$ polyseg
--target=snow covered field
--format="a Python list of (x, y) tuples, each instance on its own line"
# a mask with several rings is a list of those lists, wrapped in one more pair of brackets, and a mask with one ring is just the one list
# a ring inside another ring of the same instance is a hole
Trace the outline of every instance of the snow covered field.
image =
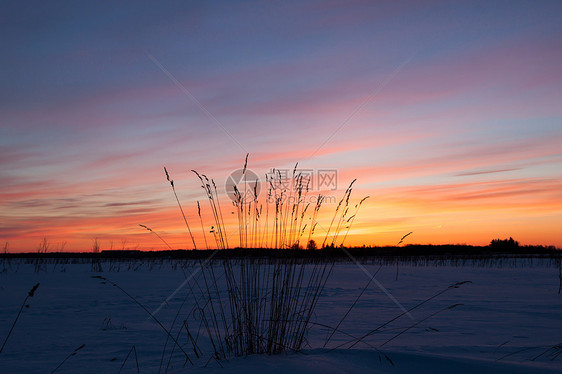
[[(558, 294), (560, 270), (554, 261), (546, 259), (516, 259), (484, 263), (468, 261), (463, 265), (402, 263), (398, 266), (391, 264), (363, 263), (364, 269), (351, 262), (336, 263), (316, 307), (305, 351), (270, 356), (255, 355), (218, 362), (199, 359), (194, 366), (183, 366), (185, 359), (169, 341), (163, 354), (168, 336), (145, 311), (119, 290), (91, 276), (99, 274), (116, 283), (157, 316), (164, 326), (176, 335), (185, 316), (180, 314), (178, 323), (171, 325), (189, 287), (182, 287), (168, 302), (163, 302), (199, 267), (195, 261), (165, 260), (102, 262), (103, 273), (91, 273), (91, 263), (64, 264), (46, 263), (38, 267), (32, 260), (14, 259), (0, 266), (0, 305), (0, 343), (4, 341), (25, 297), (34, 284), (41, 283), (35, 294), (30, 298), (0, 356), (0, 373), (50, 373), (79, 346), (86, 344), (58, 368), (55, 373), (137, 372), (136, 357), (141, 373), (157, 373), (163, 361), (162, 372), (206, 372), (343, 373), (477, 372), (533, 373), (562, 371), (562, 359), (554, 347), (562, 342), (562, 295)], [(382, 328), (349, 350), (351, 336), (361, 336), (390, 321), (398, 315), (454, 284), (463, 281), (472, 281), (449, 290)], [(369, 281), (367, 273), (376, 274), (376, 280), (371, 283), (328, 343), (324, 345), (332, 330), (321, 325), (336, 327)], [(187, 337), (179, 334), (178, 342), (187, 344)], [(216, 263), (217, 274), (222, 268)]]

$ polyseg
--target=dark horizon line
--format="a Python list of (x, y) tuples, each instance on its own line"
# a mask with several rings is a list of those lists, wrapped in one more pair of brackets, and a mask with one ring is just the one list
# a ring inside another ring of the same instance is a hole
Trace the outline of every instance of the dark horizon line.
[(487, 245), (483, 246), (463, 244), (407, 244), (403, 246), (370, 246), (328, 247), (311, 250), (304, 248), (242, 248), (238, 247), (227, 249), (196, 249), (152, 250), (126, 249), (119, 249), (103, 250), (97, 253), (89, 251), (65, 251), (41, 253), (37, 252), (18, 252), (0, 253), (0, 258), (10, 258), (49, 257), (62, 258), (66, 257), (121, 258), (142, 258), (159, 257), (182, 258), (196, 258), (217, 251), (220, 258), (231, 257), (257, 257), (262, 256), (273, 257), (293, 255), (297, 257), (315, 257), (319, 256), (334, 257), (348, 257), (342, 249), (344, 249), (354, 256), (431, 256), (436, 255), (440, 256), (493, 255), (523, 255), (554, 254), (558, 255), (562, 253), (562, 249), (554, 246), (536, 245), (518, 245), (514, 246), (504, 245)]

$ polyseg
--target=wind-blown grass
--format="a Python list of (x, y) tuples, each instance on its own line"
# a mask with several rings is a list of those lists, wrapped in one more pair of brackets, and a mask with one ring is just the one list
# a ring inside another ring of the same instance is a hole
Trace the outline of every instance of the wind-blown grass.
[(30, 290), (24, 300), (13, 323), (12, 324), (8, 333), (1, 347), (0, 348), (0, 354), (1, 354), (5, 347), (9, 338), (14, 330), (15, 326), (23, 311), (24, 307), (30, 307), (28, 306), (27, 302), (29, 298), (33, 297), (40, 284), (41, 283), (36, 283)]
[[(199, 357), (204, 350), (203, 345), (212, 353), (210, 358), (218, 362), (229, 357), (258, 353), (273, 354), (288, 350), (299, 351), (305, 343), (315, 307), (334, 265), (334, 261), (313, 261), (306, 267), (296, 257), (290, 257), (267, 260), (253, 257), (239, 259), (236, 265), (230, 260), (199, 262), (199, 276), (187, 280), (190, 297), (194, 303), (180, 330), (186, 332), (189, 348), (182, 348), (175, 337), (151, 314), (167, 335), (186, 356), (186, 361), (192, 362), (185, 351), (191, 350)], [(285, 180), (278, 169), (266, 178), (267, 192), (265, 201), (259, 199), (257, 180), (252, 185), (244, 184), (244, 191), (240, 191), (237, 186), (233, 186), (233, 201), (238, 223), (238, 245), (242, 248), (300, 249), (304, 234), (309, 248), (314, 248), (311, 244), (324, 196), (318, 195), (314, 209), (309, 209), (312, 204), (305, 202), (310, 189), (310, 182), (298, 171), (296, 163), (290, 180)], [(192, 170), (199, 180), (207, 198), (213, 222), (210, 228), (217, 249), (229, 249), (228, 235), (215, 182), (204, 174)], [(345, 191), (336, 208), (330, 226), (324, 238), (323, 247), (328, 241), (333, 224), (334, 230), (330, 243), (330, 247), (343, 244), (359, 208), (366, 198), (356, 205), (354, 215), (348, 215), (352, 188), (355, 179)], [(166, 178), (171, 186), (182, 216), (193, 244), (193, 249), (197, 249), (196, 241), (168, 170), (164, 168)], [(197, 211), (206, 248), (209, 248), (201, 207), (197, 200)], [(242, 171), (242, 180), (246, 182), (248, 158), (246, 154)], [(154, 234), (169, 248), (169, 244), (156, 232), (144, 225), (139, 225)], [(223, 279), (226, 289), (219, 287), (219, 279)], [(206, 343), (199, 341), (204, 334)], [(179, 315), (179, 310), (174, 320), (174, 326)], [(161, 362), (161, 370), (164, 362), (164, 352)], [(346, 228), (345, 235), (339, 236)], [(127, 295), (140, 305), (136, 299)], [(293, 189), (285, 184), (290, 183)]]

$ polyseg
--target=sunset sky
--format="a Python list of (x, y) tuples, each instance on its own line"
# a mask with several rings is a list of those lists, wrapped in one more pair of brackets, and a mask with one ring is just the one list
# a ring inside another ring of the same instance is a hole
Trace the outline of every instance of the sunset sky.
[[(223, 2), (97, 2), (78, 6), (73, 2), (47, 2), (10, 2), (0, 10), (0, 37), (2, 44), (0, 99), (0, 247), (8, 242), (8, 252), (36, 251), (41, 240), (47, 237), (52, 249), (88, 251), (97, 237), (102, 248), (164, 249), (162, 241), (137, 225), (146, 224), (168, 241), (173, 248), (192, 248), (163, 167), (169, 170), (199, 245), (203, 241), (195, 203), (200, 200), (207, 229), (212, 224), (205, 194), (191, 168), (215, 179), (225, 212), (234, 218), (224, 185), (231, 171), (241, 168), (248, 152), (248, 167), (262, 177), (272, 168), (292, 169), (297, 161), (302, 169), (337, 170), (338, 190), (311, 191), (341, 197), (348, 184), (357, 177), (352, 197), (353, 204), (369, 195), (353, 223), (346, 245), (395, 245), (405, 233), (413, 232), (404, 243), (462, 243), (485, 245), (492, 239), (512, 237), (524, 244), (562, 245), (562, 1), (371, 2), (367, 1)], [(319, 227), (328, 227), (336, 203), (321, 207)], [(231, 241), (236, 242), (236, 224), (228, 218)]]

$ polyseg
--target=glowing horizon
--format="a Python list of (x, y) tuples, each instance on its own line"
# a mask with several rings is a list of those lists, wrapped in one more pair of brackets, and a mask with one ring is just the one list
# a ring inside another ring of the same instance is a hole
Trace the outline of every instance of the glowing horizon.
[[(405, 233), (413, 231), (406, 244), (488, 244), (491, 239), (512, 237), (524, 245), (553, 245), (562, 249), (562, 113), (562, 47), (562, 26), (558, 19), (562, 5), (554, 2), (466, 3), (381, 3), (309, 1), (271, 5), (218, 3), (214, 6), (164, 3), (145, 8), (130, 2), (109, 8), (95, 4), (82, 8), (56, 4), (10, 5), (0, 23), (5, 41), (0, 127), (0, 248), (7, 242), (9, 252), (34, 251), (44, 237), (57, 249), (66, 241), (65, 250), (88, 251), (96, 237), (103, 248), (165, 249), (163, 242), (137, 225), (146, 224), (164, 237), (175, 248), (191, 248), (179, 210), (163, 172), (164, 165), (169, 169), (198, 243), (204, 244), (195, 201), (201, 202), (207, 231), (212, 224), (206, 199), (192, 168), (216, 179), (224, 212), (232, 208), (223, 188), (229, 173), (242, 167), (246, 153), (250, 154), (248, 167), (262, 177), (271, 169), (292, 169), (297, 161), (302, 169), (338, 171), (338, 187), (333, 196), (340, 198), (348, 184), (357, 177), (351, 204), (368, 195), (346, 239), (346, 245), (395, 245)], [(328, 225), (333, 210), (327, 204), (318, 218)], [(229, 232), (236, 231), (236, 222), (229, 220)]]

